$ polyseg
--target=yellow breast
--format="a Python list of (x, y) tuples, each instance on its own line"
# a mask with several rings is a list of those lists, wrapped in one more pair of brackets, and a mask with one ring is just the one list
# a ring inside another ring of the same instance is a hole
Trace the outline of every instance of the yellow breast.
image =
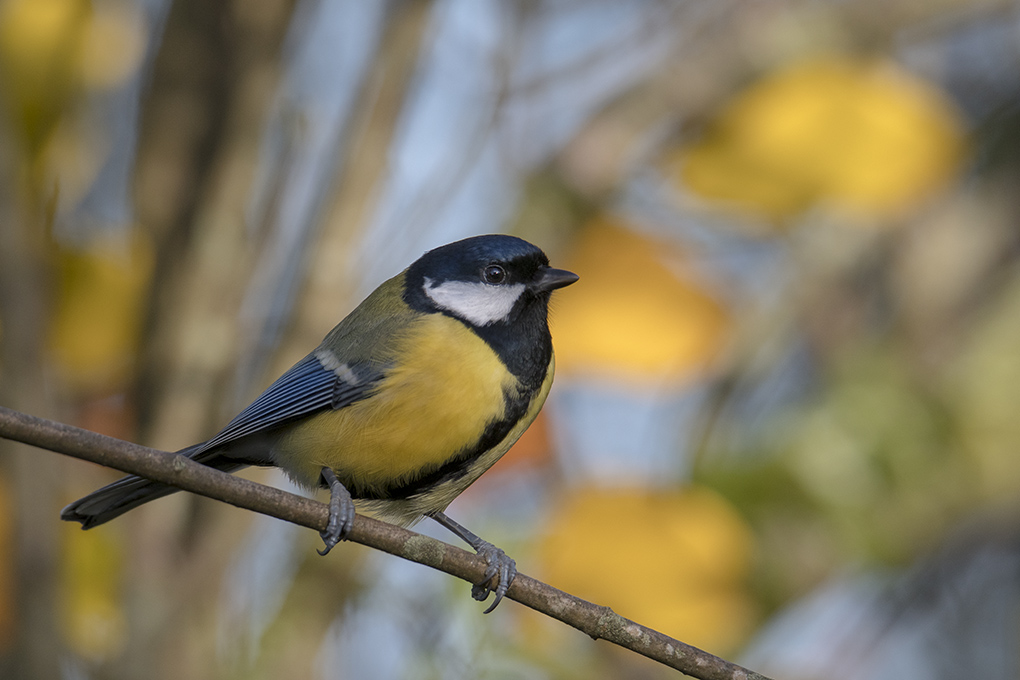
[(324, 465), (338, 471), (353, 486), (365, 489), (381, 489), (406, 483), (446, 462), (455, 454), (476, 443), (489, 422), (502, 418), (505, 412), (504, 389), (513, 390), (518, 383), (487, 344), (463, 324), (439, 314), (421, 316), (396, 344), (393, 356), (400, 358), (372, 396), (336, 411), (328, 411), (297, 424), (279, 439), (273, 451), (277, 464), (300, 483), (314, 486)]

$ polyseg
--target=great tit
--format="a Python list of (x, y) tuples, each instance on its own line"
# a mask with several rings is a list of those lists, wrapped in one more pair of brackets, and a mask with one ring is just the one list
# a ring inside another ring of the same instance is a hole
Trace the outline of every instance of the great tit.
[[(555, 361), (547, 319), (551, 291), (575, 283), (576, 274), (551, 267), (545, 254), (533, 244), (508, 235), (486, 235), (465, 239), (428, 251), (403, 272), (383, 283), (329, 333), (318, 347), (291, 368), (214, 437), (178, 452), (215, 469), (231, 472), (247, 466), (278, 466), (303, 487), (330, 489), (330, 518), (321, 555), (349, 534), (356, 508), (405, 527), (429, 516), (467, 542), (489, 564), (483, 580), (471, 591), (479, 601), (496, 594), (490, 612), (500, 601), (516, 574), (515, 561), (444, 514), (446, 507), (509, 449), (538, 415), (553, 382)], [(176, 488), (130, 475), (66, 506), (60, 518), (81, 523), (84, 530), (100, 525), (142, 504), (174, 492)]]

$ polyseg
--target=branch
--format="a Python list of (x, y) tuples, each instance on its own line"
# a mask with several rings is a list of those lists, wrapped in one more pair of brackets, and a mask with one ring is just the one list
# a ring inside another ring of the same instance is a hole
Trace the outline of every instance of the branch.
[[(31, 416), (0, 406), (0, 437), (17, 441), (120, 470), (319, 531), (325, 530), (328, 518), (327, 506), (319, 502), (222, 472), (196, 462), (180, 454), (159, 451), (64, 424)], [(604, 639), (702, 680), (770, 680), (765, 677), (617, 615), (610, 609), (580, 599), (523, 574), (518, 574), (507, 593), (507, 597), (576, 628), (594, 639)], [(347, 539), (434, 568), (472, 583), (480, 581), (486, 568), (484, 559), (448, 544), (359, 514)]]

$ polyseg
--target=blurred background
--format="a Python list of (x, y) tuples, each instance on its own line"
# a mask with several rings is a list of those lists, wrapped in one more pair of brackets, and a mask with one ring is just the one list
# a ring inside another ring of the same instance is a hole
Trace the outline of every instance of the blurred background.
[[(1020, 678), (1020, 201), (1020, 4), (1006, 0), (258, 0), (0, 0), (0, 404), (171, 451), (210, 437), (380, 283), (433, 246), (477, 233), (510, 232), (531, 240), (582, 280), (555, 295), (552, 324), (560, 371), (546, 410), (519, 445), (450, 508), (452, 516), (510, 552), (523, 572), (777, 679)], [(352, 544), (319, 558), (315, 533), (181, 493), (86, 534), (57, 518), (61, 506), (119, 475), (90, 464), (0, 440), (0, 677), (24, 679), (231, 678), (660, 678), (674, 673), (508, 602), (486, 617), (464, 583)], [(281, 474), (247, 470), (250, 478), (291, 489)]]

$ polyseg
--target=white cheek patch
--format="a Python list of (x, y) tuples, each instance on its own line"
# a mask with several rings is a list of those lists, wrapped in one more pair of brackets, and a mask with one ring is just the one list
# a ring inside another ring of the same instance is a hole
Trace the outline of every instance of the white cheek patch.
[(432, 280), (425, 277), (424, 293), (439, 307), (477, 326), (488, 325), (507, 318), (526, 287), (524, 284), (504, 285), (490, 285), (478, 282), (448, 281), (435, 286)]

